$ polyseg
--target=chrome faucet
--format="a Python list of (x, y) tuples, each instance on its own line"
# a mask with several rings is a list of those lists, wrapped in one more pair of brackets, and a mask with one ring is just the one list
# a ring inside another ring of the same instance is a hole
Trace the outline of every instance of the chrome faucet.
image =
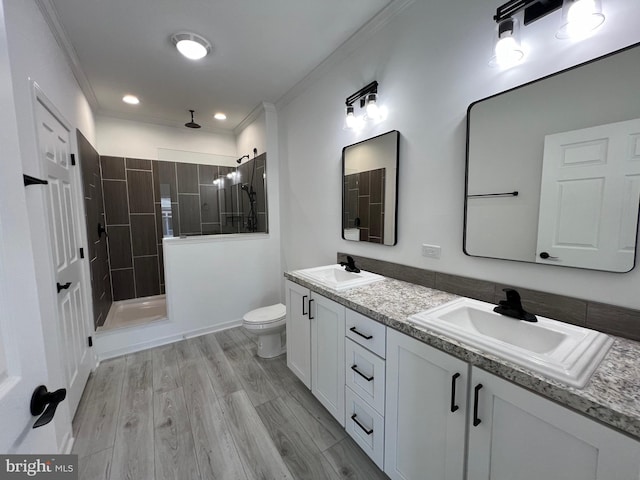
[(502, 290), (506, 293), (506, 300), (501, 300), (498, 305), (493, 310), (494, 312), (514, 318), (531, 322), (537, 322), (536, 316), (525, 311), (522, 306), (520, 295), (515, 289), (506, 288)]
[(360, 269), (356, 267), (354, 259), (351, 256), (347, 256), (347, 262), (340, 262), (340, 265), (345, 267), (345, 271), (355, 273), (360, 273)]

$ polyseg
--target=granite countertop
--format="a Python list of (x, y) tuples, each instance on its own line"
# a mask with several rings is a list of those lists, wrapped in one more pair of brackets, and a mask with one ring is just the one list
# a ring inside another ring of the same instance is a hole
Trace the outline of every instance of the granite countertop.
[(607, 425), (611, 426), (635, 438), (640, 440), (640, 343), (622, 338), (614, 337), (614, 343), (584, 389), (577, 389), (548, 378), (515, 364), (419, 326), (408, 323), (408, 316), (440, 305), (460, 297), (457, 295), (389, 278), (368, 285), (339, 292), (296, 275), (295, 271), (284, 273), (285, 277), (349, 308), (454, 356), (580, 412)]

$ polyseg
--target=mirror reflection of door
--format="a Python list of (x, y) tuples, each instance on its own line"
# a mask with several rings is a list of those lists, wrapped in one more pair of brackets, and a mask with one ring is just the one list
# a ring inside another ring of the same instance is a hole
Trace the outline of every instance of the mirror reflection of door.
[(637, 211), (640, 198), (640, 119), (636, 119), (545, 136), (538, 231), (537, 261), (541, 263), (558, 263), (564, 265), (624, 272), (631, 270), (634, 264), (637, 224)]
[(343, 190), (342, 237), (347, 240), (362, 241), (387, 245), (395, 245), (396, 241), (397, 179), (399, 131), (393, 131), (343, 148)]

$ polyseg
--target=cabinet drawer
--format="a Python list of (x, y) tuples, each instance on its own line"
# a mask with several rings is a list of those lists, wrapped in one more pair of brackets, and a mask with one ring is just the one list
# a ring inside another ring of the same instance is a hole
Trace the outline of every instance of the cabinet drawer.
[(352, 310), (346, 309), (346, 336), (384, 359), (386, 355), (386, 326)]
[(385, 361), (371, 352), (347, 338), (345, 339), (346, 379), (346, 385), (356, 393), (379, 413), (384, 415), (385, 390)]
[(378, 413), (348, 387), (345, 388), (346, 406), (346, 431), (379, 468), (383, 470), (384, 446), (384, 417)]

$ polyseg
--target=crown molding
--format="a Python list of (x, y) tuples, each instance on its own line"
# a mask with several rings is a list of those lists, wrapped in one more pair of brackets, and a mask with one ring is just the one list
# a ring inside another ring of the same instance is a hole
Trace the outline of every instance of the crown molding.
[(276, 108), (273, 104), (266, 102), (262, 102), (252, 110), (233, 130), (233, 133), (237, 136), (246, 128), (258, 118), (262, 113), (271, 112), (276, 112)]
[(99, 104), (94, 91), (84, 71), (81, 66), (77, 53), (70, 41), (68, 35), (60, 21), (56, 9), (51, 0), (34, 0), (39, 8), (52, 34), (66, 57), (71, 70), (80, 88), (94, 111), (99, 109)]
[(415, 0), (392, 0), (391, 2), (330, 54), (307, 75), (276, 101), (275, 105), (278, 111), (303, 93), (332, 67), (346, 58), (350, 55), (399, 14), (408, 7), (413, 4)]

